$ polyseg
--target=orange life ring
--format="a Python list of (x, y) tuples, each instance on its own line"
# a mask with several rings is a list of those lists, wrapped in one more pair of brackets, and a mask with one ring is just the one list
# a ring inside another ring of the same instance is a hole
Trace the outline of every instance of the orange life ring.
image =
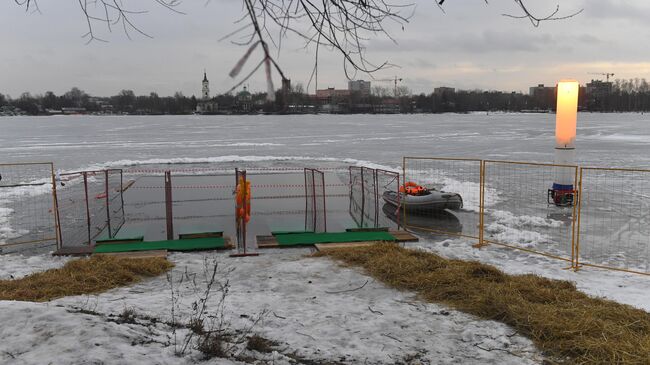
[(404, 185), (400, 186), (399, 190), (401, 193), (405, 193), (409, 195), (420, 195), (426, 192), (427, 190), (426, 188), (413, 182), (408, 181)]
[(411, 191), (412, 188), (417, 188), (419, 185), (417, 183), (411, 181), (405, 182), (404, 185), (400, 186), (399, 191), (403, 193), (412, 194), (408, 192)]
[(239, 182), (236, 188), (236, 213), (237, 219), (244, 219), (246, 223), (250, 221), (251, 207), (251, 184), (249, 180), (244, 183), (244, 178), (240, 178)]

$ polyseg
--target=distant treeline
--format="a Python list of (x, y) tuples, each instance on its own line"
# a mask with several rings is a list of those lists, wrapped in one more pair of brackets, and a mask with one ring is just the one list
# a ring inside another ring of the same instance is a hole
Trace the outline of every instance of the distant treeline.
[[(341, 97), (321, 99), (305, 94), (302, 87), (298, 85), (284, 95), (280, 90), (276, 94), (276, 101), (272, 103), (267, 102), (265, 93), (247, 94), (246, 99), (241, 101), (241, 93), (236, 95), (228, 94), (219, 95), (211, 99), (218, 107), (218, 112), (229, 113), (242, 112), (242, 103), (246, 105), (245, 112), (313, 112), (330, 110), (339, 113), (397, 112), (406, 113), (429, 113), (487, 111), (545, 111), (554, 109), (555, 101), (553, 95), (542, 98), (516, 92), (447, 89), (443, 92), (413, 95), (406, 88), (401, 87), (396, 98), (391, 89), (373, 88), (373, 95), (365, 96), (355, 93)], [(49, 91), (44, 94), (33, 95), (27, 92), (14, 99), (0, 93), (0, 115), (15, 114), (27, 114), (32, 115), (51, 114), (63, 111), (108, 114), (189, 114), (195, 111), (199, 102), (195, 96), (188, 97), (177, 91), (173, 96), (162, 97), (153, 92), (148, 95), (136, 96), (132, 90), (123, 90), (113, 97), (94, 97), (77, 88), (73, 88), (61, 96)], [(644, 78), (633, 80), (614, 80), (610, 89), (591, 94), (587, 89), (581, 89), (579, 105), (582, 111), (631, 112), (650, 111), (650, 87)]]
[(60, 111), (66, 108), (84, 109), (90, 113), (135, 113), (139, 110), (144, 113), (165, 114), (184, 114), (191, 113), (196, 107), (196, 97), (185, 97), (180, 91), (169, 97), (161, 97), (153, 92), (145, 96), (136, 96), (132, 90), (123, 90), (117, 95), (109, 97), (93, 97), (78, 88), (73, 88), (62, 95), (57, 95), (50, 91), (40, 95), (32, 95), (26, 91), (14, 100), (0, 93), (0, 106), (12, 106), (20, 109), (29, 115), (46, 114), (53, 111)]

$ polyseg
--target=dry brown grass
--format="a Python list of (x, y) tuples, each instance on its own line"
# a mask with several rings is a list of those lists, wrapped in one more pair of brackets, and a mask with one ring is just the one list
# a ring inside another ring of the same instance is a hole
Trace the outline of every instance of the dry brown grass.
[(393, 244), (379, 244), (371, 247), (345, 248), (329, 250), (318, 255), (331, 257), (347, 264), (364, 268), (370, 275), (395, 288), (413, 291), (425, 300), (444, 304), (459, 310), (482, 318), (500, 321), (509, 325), (532, 340), (539, 349), (550, 356), (553, 362), (583, 364), (650, 364), (650, 313), (619, 303), (589, 296), (577, 290), (574, 284), (568, 281), (552, 280), (533, 275), (508, 275), (491, 266), (477, 262), (444, 259), (434, 254), (401, 248)]
[(134, 259), (105, 256), (95, 256), (88, 259), (73, 260), (65, 264), (62, 268), (49, 270), (31, 275), (17, 280), (0, 280), (0, 300), (13, 300), (42, 302), (66, 296), (101, 293), (110, 289), (135, 283), (146, 277), (152, 277), (162, 274), (174, 266), (164, 258), (152, 258)]

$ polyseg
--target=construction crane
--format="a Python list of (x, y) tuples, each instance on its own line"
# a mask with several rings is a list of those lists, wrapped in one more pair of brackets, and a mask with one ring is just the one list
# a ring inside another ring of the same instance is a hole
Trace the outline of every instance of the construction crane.
[(387, 79), (375, 80), (373, 81), (380, 82), (393, 82), (394, 84), (394, 95), (396, 99), (398, 96), (397, 90), (397, 86), (398, 82), (402, 82), (403, 80), (402, 78), (398, 78), (396, 75), (393, 79)]
[(609, 82), (609, 79), (611, 75), (612, 77), (616, 74), (612, 73), (588, 73), (594, 75), (599, 75), (606, 76), (606, 81)]

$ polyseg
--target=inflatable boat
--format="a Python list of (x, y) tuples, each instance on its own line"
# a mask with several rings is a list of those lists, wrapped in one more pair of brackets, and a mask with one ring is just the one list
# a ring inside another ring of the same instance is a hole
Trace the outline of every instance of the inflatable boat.
[(421, 186), (411, 183), (406, 183), (405, 186), (400, 187), (400, 192), (390, 191), (385, 191), (382, 195), (385, 202), (394, 206), (399, 207), (413, 213), (429, 213), (447, 209), (452, 210), (462, 209), (463, 203), (462, 197), (457, 193), (452, 193), (441, 191), (427, 189)]

